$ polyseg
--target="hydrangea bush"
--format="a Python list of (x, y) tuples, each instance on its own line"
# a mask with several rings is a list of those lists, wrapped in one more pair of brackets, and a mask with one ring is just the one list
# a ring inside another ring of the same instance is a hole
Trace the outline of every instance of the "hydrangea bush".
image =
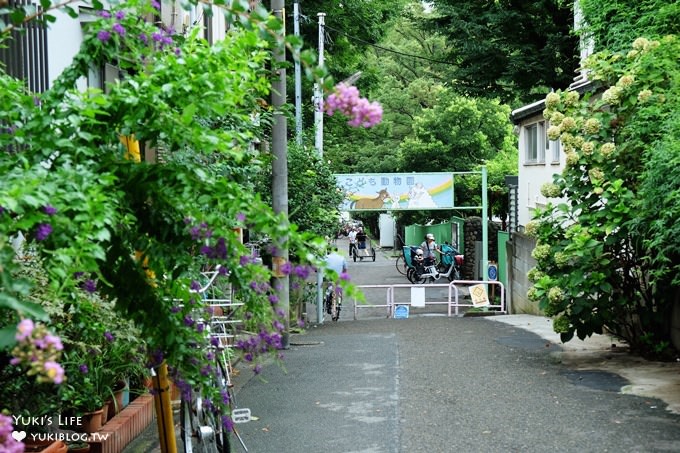
[[(677, 200), (678, 172), (671, 163), (678, 161), (678, 111), (680, 107), (680, 69), (677, 64), (680, 39), (671, 35), (659, 41), (638, 38), (627, 53), (598, 53), (585, 63), (596, 89), (582, 97), (575, 91), (550, 93), (546, 98), (544, 115), (551, 123), (548, 133), (552, 139), (559, 138), (566, 156), (566, 168), (553, 182), (541, 188), (545, 197), (565, 197), (566, 202), (536, 210), (536, 220), (527, 226), (527, 232), (535, 236), (539, 243), (532, 254), (539, 264), (528, 276), (535, 283), (528, 296), (537, 301), (548, 316), (555, 316), (554, 328), (566, 342), (575, 335), (582, 339), (606, 329), (629, 343), (634, 350), (649, 356), (659, 356), (670, 352), (670, 314), (677, 296), (678, 244), (677, 236), (659, 240), (668, 228), (673, 228), (680, 212)], [(671, 192), (655, 194), (650, 183), (653, 176), (664, 181)], [(660, 148), (668, 152), (664, 159), (651, 160)]]

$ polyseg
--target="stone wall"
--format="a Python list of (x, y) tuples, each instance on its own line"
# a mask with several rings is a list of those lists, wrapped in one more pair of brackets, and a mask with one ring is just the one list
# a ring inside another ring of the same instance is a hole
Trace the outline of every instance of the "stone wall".
[[(465, 258), (462, 270), (462, 278), (468, 280), (478, 280), (479, 262), (482, 256), (476, 257), (476, 243), (482, 241), (482, 221), (480, 217), (470, 217), (465, 219), (464, 228), (464, 245), (463, 249)], [(500, 228), (495, 222), (488, 221), (488, 261), (498, 261), (498, 232)]]

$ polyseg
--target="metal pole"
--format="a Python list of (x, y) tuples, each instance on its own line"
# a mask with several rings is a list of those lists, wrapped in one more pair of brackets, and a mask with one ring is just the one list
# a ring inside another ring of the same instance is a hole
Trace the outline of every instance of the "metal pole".
[[(322, 79), (314, 85), (315, 92), (314, 96), (315, 116), (315, 147), (320, 156), (323, 156), (323, 94), (322, 89), (323, 79)], [(318, 38), (319, 66), (324, 66), (324, 37), (325, 13), (318, 13)]]
[[(323, 94), (322, 89), (323, 79), (314, 84), (314, 94), (313, 101), (314, 105), (315, 143), (315, 147), (320, 157), (323, 157)], [(317, 274), (317, 323), (323, 324), (323, 301), (324, 297), (323, 292), (323, 271), (320, 269)], [(318, 13), (318, 50), (319, 54), (318, 63), (320, 67), (324, 65), (324, 35), (325, 13)]]
[(488, 281), (488, 220), (487, 177), (487, 170), (486, 166), (481, 166), (482, 176), (482, 275), (482, 281)]
[[(295, 87), (295, 107), (296, 129), (296, 143), (301, 146), (303, 143), (303, 137), (302, 133), (303, 129), (301, 99), (301, 65), (299, 60), (296, 56), (294, 63)], [(297, 0), (295, 0), (294, 7), (294, 37), (300, 37), (300, 23), (299, 4)]]
[[(285, 37), (285, 19), (284, 0), (271, 0), (272, 14), (279, 19), (284, 25), (279, 32), (279, 44), (273, 51), (274, 60), (276, 64), (276, 73), (272, 81), (272, 105), (274, 109), (272, 132), (272, 151), (274, 158), (272, 168), (272, 206), (275, 213), (288, 216), (288, 180), (287, 157), (287, 123), (285, 114), (282, 109), (286, 102), (286, 71), (282, 65), (285, 61), (285, 46), (283, 42)], [(289, 261), (289, 253), (286, 244), (288, 238), (284, 237), (281, 243), (276, 244), (274, 255), (274, 288), (278, 295), (280, 308), (284, 311), (284, 326), (282, 343), (285, 350), (290, 346), (289, 298), (289, 275), (281, 271), (281, 267)]]

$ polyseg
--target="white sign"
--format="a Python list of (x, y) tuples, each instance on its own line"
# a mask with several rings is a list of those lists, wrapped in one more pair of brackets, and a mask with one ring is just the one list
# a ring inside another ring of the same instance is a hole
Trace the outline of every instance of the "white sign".
[(425, 307), (425, 287), (411, 287), (411, 307)]
[(472, 301), (474, 307), (480, 307), (489, 306), (490, 304), (486, 288), (486, 285), (482, 284), (478, 284), (470, 287), (470, 294)]

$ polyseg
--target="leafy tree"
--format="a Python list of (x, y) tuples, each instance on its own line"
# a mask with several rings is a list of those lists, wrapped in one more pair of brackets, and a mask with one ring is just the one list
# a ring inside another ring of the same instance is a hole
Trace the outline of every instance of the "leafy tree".
[[(316, 150), (303, 148), (296, 145), (288, 144), (288, 163), (289, 219), (301, 231), (313, 233), (320, 236), (334, 237), (339, 228), (339, 207), (343, 197), (336, 184), (336, 179), (326, 161), (319, 156)], [(267, 170), (262, 173), (258, 179), (258, 193), (263, 194), (264, 200), (271, 200), (271, 173)]]
[(578, 66), (578, 41), (571, 32), (573, 23), (573, 2), (558, 0), (483, 1), (477, 0), (433, 0), (435, 15), (428, 21), (430, 29), (446, 36), (451, 51), (447, 59), (455, 64), (450, 74), (451, 86), (461, 92), (474, 96), (499, 98), (507, 102), (527, 102), (542, 96), (551, 89), (566, 88), (573, 80), (574, 72)]
[(639, 36), (644, 36), (655, 39), (668, 34), (680, 34), (680, 3), (661, 0), (580, 0), (580, 4), (585, 20), (583, 33), (594, 41), (595, 49), (607, 49), (611, 51), (619, 51), (628, 48), (631, 42)]
[(541, 190), (546, 197), (564, 197), (568, 201), (537, 211), (537, 224), (529, 224), (526, 229), (536, 235), (538, 243), (533, 253), (539, 264), (528, 276), (535, 284), (528, 295), (550, 316), (556, 316), (554, 328), (566, 342), (576, 334), (581, 339), (606, 329), (627, 341), (634, 350), (647, 356), (660, 356), (670, 351), (670, 316), (677, 292), (678, 236), (669, 236), (667, 228), (676, 229), (678, 202), (672, 198), (678, 187), (677, 171), (667, 165), (678, 160), (678, 116), (680, 88), (680, 72), (677, 65), (680, 41), (676, 36), (669, 36), (657, 42), (638, 37), (629, 52), (596, 54), (586, 64), (591, 79), (601, 85), (601, 95), (587, 96), (581, 100), (576, 92), (554, 93), (547, 96), (545, 114), (552, 124), (547, 133), (553, 139), (560, 139), (566, 152), (567, 166), (563, 173)]
[[(437, 59), (441, 59), (445, 45), (443, 38), (420, 30), (417, 25), (422, 16), (422, 5), (410, 4), (403, 11), (399, 17), (385, 34), (378, 47), (367, 48), (363, 61), (361, 82), (367, 78), (377, 80), (372, 86), (372, 96), (382, 104), (384, 112), (383, 121), (380, 126), (360, 133), (348, 130), (347, 126), (332, 118), (325, 125), (324, 153), (331, 161), (334, 171), (344, 173), (377, 172), (395, 172), (399, 166), (398, 149), (401, 142), (412, 133), (413, 121), (423, 108), (432, 106), (442, 86), (440, 80)], [(412, 55), (422, 56), (416, 60)]]
[(509, 107), (502, 105), (497, 101), (482, 99), (474, 99), (458, 95), (450, 90), (441, 90), (433, 108), (424, 109), (414, 122), (414, 134), (404, 140), (400, 148), (401, 163), (399, 168), (403, 171), (472, 171), (476, 165), (494, 157), (498, 152), (504, 149), (510, 150), (512, 146), (512, 127), (509, 121)]

